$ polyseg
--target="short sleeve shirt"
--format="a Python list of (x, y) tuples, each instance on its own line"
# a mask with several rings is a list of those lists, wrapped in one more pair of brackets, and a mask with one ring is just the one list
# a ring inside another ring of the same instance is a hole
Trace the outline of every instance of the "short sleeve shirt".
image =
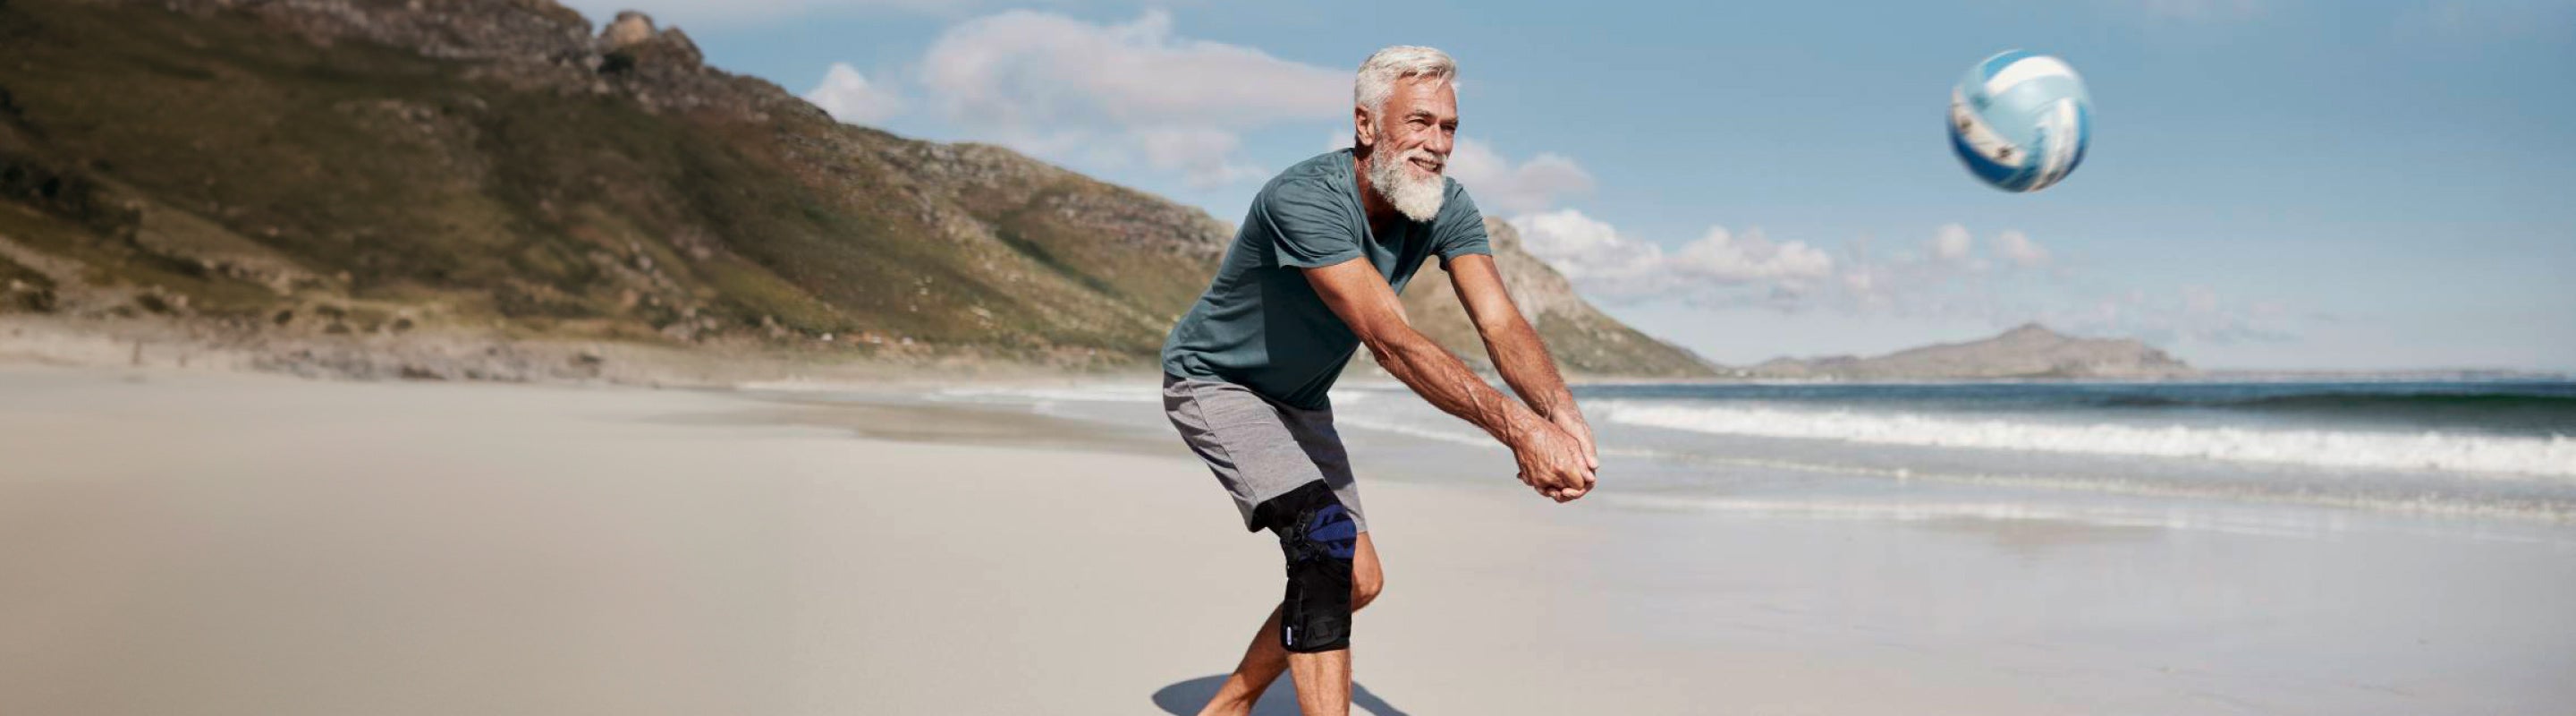
[(1445, 178), (1441, 211), (1429, 222), (1402, 221), (1388, 236), (1374, 235), (1361, 205), (1352, 152), (1345, 148), (1295, 164), (1265, 185), (1256, 197), (1208, 289), (1170, 331), (1161, 354), (1163, 371), (1176, 376), (1231, 382), (1288, 405), (1308, 409), (1329, 408), (1327, 393), (1359, 345), (1356, 335), (1318, 296), (1300, 269), (1328, 266), (1363, 257), (1399, 294), (1429, 256), (1438, 255), (1444, 263), (1459, 255), (1492, 253), (1481, 216), (1461, 185)]

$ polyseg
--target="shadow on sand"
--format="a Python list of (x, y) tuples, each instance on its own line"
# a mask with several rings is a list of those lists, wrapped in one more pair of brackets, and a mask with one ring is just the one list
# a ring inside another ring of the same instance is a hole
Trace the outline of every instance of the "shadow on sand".
[[(1220, 674), (1181, 681), (1159, 689), (1151, 697), (1154, 704), (1165, 712), (1179, 716), (1194, 716), (1216, 692), (1228, 675)], [(1299, 716), (1295, 694), (1290, 678), (1283, 674), (1260, 698), (1251, 712), (1254, 716)], [(1356, 711), (1381, 716), (1407, 716), (1405, 712), (1380, 699), (1361, 684), (1353, 683), (1352, 703)]]

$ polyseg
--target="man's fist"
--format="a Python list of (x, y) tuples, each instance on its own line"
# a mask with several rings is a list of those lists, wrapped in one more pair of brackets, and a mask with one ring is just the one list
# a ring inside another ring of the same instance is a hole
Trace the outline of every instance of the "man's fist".
[(1531, 426), (1512, 447), (1521, 480), (1542, 494), (1561, 503), (1581, 497), (1594, 482), (1593, 460), (1588, 454), (1586, 442), (1579, 441), (1552, 422), (1541, 421)]

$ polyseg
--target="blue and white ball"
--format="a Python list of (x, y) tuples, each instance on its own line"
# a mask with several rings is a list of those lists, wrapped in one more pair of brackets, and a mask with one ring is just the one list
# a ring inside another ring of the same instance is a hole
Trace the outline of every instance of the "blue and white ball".
[(2089, 137), (2091, 110), (2089, 96), (2077, 72), (2058, 58), (2013, 49), (1981, 61), (1953, 90), (1948, 128), (1954, 151), (1973, 174), (1989, 184), (2008, 191), (2031, 192), (2053, 185), (2073, 171), (2083, 160)]

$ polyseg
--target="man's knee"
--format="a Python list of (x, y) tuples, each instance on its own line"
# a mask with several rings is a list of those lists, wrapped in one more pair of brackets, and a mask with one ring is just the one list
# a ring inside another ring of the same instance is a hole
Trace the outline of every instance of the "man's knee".
[(1364, 608), (1380, 595), (1383, 589), (1384, 582), (1381, 570), (1373, 564), (1365, 564), (1355, 570), (1353, 584), (1351, 607), (1354, 612)]
[(1358, 531), (1348, 512), (1324, 482), (1318, 480), (1266, 501), (1256, 508), (1255, 522), (1277, 534), (1286, 562), (1287, 587), (1282, 606), (1282, 640), (1290, 652), (1319, 652), (1347, 648), (1351, 614), (1358, 588), (1352, 569)]

